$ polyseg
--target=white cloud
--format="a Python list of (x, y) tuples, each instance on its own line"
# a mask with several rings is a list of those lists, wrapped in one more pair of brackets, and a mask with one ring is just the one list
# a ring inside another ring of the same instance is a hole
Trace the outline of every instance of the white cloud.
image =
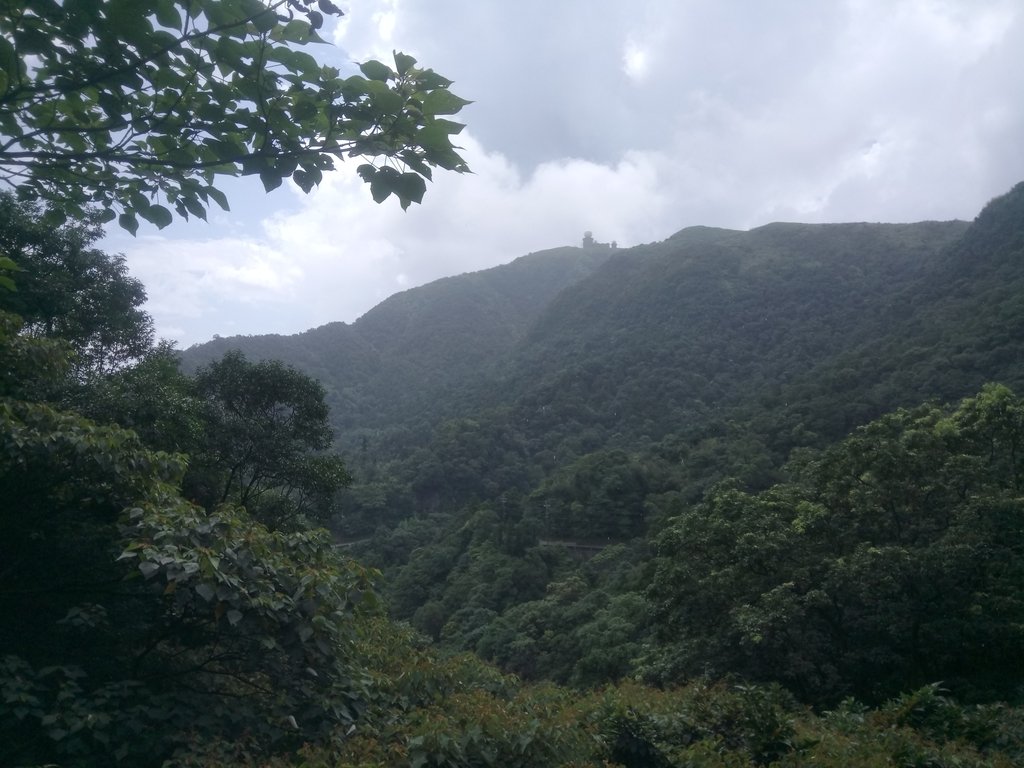
[(393, 200), (379, 206), (369, 201), (367, 190), (349, 166), (332, 175), (294, 211), (270, 217), (255, 236), (191, 241), (148, 235), (130, 249), (132, 269), (152, 289), (149, 309), (158, 322), (160, 333), (188, 344), (214, 332), (224, 335), (248, 328), (253, 332), (294, 332), (335, 320), (351, 321), (394, 292), (445, 276), (490, 267), (535, 250), (580, 242), (583, 232), (591, 229), (599, 239), (634, 245), (664, 225), (667, 202), (660, 193), (656, 164), (650, 156), (634, 153), (612, 167), (581, 160), (563, 160), (542, 165), (525, 178), (500, 153), (488, 153), (467, 135), (462, 143), (475, 173), (462, 176), (444, 175), (429, 187), (425, 205), (403, 212)]
[(623, 70), (628, 77), (637, 82), (642, 82), (647, 79), (650, 66), (648, 52), (641, 44), (632, 39), (627, 39), (623, 54)]
[(334, 43), (342, 47), (356, 60), (389, 58), (395, 40), (396, 30), (400, 17), (399, 0), (365, 0), (347, 12), (334, 29), (332, 36)]

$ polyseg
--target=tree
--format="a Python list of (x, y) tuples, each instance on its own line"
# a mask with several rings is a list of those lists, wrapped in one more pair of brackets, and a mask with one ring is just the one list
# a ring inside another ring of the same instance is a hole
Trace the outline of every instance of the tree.
[[(57, 341), (19, 334), (17, 318), (0, 310), (0, 570), (0, 761), (7, 764), (158, 765), (175, 753), (219, 750), (218, 763), (250, 749), (265, 753), (288, 748), (336, 725), (351, 726), (367, 693), (352, 650), (359, 615), (374, 606), (369, 572), (336, 554), (326, 531), (271, 532), (240, 508), (225, 504), (208, 512), (184, 501), (177, 489), (185, 469), (184, 457), (151, 450), (133, 433), (33, 399), (49, 378), (63, 378), (68, 353)], [(159, 371), (144, 374), (144, 380), (166, 381), (169, 377)]]
[(205, 430), (185, 483), (185, 492), (209, 508), (228, 501), (247, 507), (252, 514), (274, 526), (293, 524), (300, 515), (323, 521), (330, 515), (335, 492), (351, 481), (340, 457), (324, 453), (332, 439), (323, 387), (314, 379), (277, 361), (249, 362), (241, 352), (234, 351), (196, 372), (195, 391), (205, 405)]
[(463, 126), (444, 118), (469, 103), (449, 91), (451, 82), (430, 70), (419, 68), (411, 56), (395, 53), (393, 68), (374, 60), (361, 65), (361, 74), (345, 76), (299, 48), (324, 41), (316, 34), (327, 16), (343, 15), (331, 1), (281, 0), (4, 0), (0, 5), (0, 178), (23, 197), (53, 202), (52, 216), (83, 219), (89, 204), (99, 205), (101, 223), (118, 218), (120, 225), (134, 234), (140, 217), (163, 228), (177, 215), (205, 217), (211, 199), (226, 211), (229, 202), (214, 183), (218, 176), (259, 175), (268, 192), (289, 178), (308, 193), (338, 161), (357, 156), (369, 160), (357, 169), (378, 202), (395, 193), (404, 208), (421, 200), (432, 169), (468, 170), (450, 140)]
[(179, 369), (179, 353), (170, 342), (162, 341), (147, 352), (132, 366), (95, 380), (75, 395), (73, 405), (83, 415), (99, 423), (112, 423), (134, 431), (148, 448), (174, 453), (192, 454), (198, 450), (205, 431), (203, 402), (195, 393), (192, 379)]
[(73, 369), (78, 378), (89, 378), (121, 368), (144, 354), (152, 346), (153, 332), (152, 320), (142, 308), (147, 295), (141, 282), (130, 276), (123, 255), (111, 255), (92, 247), (103, 234), (95, 214), (89, 214), (83, 221), (54, 228), (46, 224), (41, 210), (36, 204), (20, 202), (10, 192), (0, 192), (0, 251), (12, 259), (19, 269), (15, 274), (16, 290), (0, 291), (0, 309), (17, 314), (23, 322), (22, 332), (32, 336), (63, 339), (75, 353)]
[(979, 699), (1019, 696), (1024, 650), (1024, 617), (1020, 491), (1024, 470), (1024, 402), (1002, 385), (990, 385), (954, 409), (930, 405), (895, 412), (864, 426), (820, 455), (799, 457), (790, 464), (793, 480), (755, 495), (721, 486), (673, 521), (659, 540), (658, 566), (650, 591), (664, 638), (670, 676), (737, 673), (756, 679), (780, 681), (812, 701), (829, 702), (850, 694), (876, 701), (940, 679), (964, 697)]

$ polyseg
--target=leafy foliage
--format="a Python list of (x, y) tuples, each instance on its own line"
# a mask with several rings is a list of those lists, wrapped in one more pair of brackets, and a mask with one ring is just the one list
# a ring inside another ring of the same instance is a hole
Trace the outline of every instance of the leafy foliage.
[(900, 411), (856, 430), (848, 439), (817, 457), (803, 457), (793, 465), (794, 481), (754, 495), (722, 487), (675, 520), (659, 541), (659, 565), (651, 592), (672, 675), (739, 672), (753, 678), (780, 680), (811, 700), (833, 700), (849, 693), (873, 701), (940, 679), (966, 697), (1017, 697), (1024, 670), (1016, 663), (1024, 650), (1021, 554), (1020, 501), (1024, 436), (1024, 403), (1002, 386), (991, 386), (950, 412), (935, 405)]
[[(700, 672), (752, 674), (748, 655), (769, 654), (767, 643), (739, 644), (711, 632), (709, 654), (700, 665), (675, 664), (672, 653), (700, 657), (699, 637), (688, 651), (671, 630), (658, 637), (645, 588), (660, 533), (671, 519), (689, 516), (705, 495), (726, 517), (705, 533), (738, 580), (757, 586), (757, 572), (745, 573), (730, 549), (734, 535), (744, 535), (743, 563), (772, 570), (797, 545), (784, 522), (810, 480), (786, 474), (786, 460), (805, 448), (822, 450), (887, 413), (933, 398), (948, 402), (976, 394), (988, 380), (1024, 387), (1020, 340), (1024, 323), (1019, 221), (1024, 217), (1023, 184), (987, 206), (975, 222), (930, 222), (906, 225), (769, 225), (745, 233), (692, 227), (660, 243), (602, 254), (595, 266), (588, 251), (565, 249), (484, 273), (445, 280), (392, 298), (352, 325), (334, 324), (294, 337), (226, 338), (193, 353), (195, 360), (237, 346), (254, 357), (280, 357), (320, 377), (327, 387), (335, 424), (355, 481), (333, 523), (358, 556), (385, 569), (391, 610), (451, 650), (474, 650), (524, 676), (587, 684), (648, 669), (668, 680)], [(808, 629), (808, 636), (773, 635), (779, 664), (757, 661), (758, 679), (786, 679), (802, 697), (834, 701), (848, 690), (829, 661), (820, 667), (799, 649), (829, 645)], [(922, 666), (899, 683), (899, 655), (875, 659), (871, 673), (841, 673), (864, 681), (863, 695), (875, 700), (943, 677)], [(630, 577), (618, 580), (588, 571), (585, 558), (620, 543), (631, 551)], [(865, 555), (846, 559), (850, 581), (906, 571)], [(774, 620), (767, 603), (742, 615), (751, 639)], [(713, 597), (698, 594), (692, 610), (726, 611)], [(1001, 695), (977, 679), (988, 694), (958, 683), (957, 695)], [(781, 622), (790, 598), (782, 589), (772, 595)], [(873, 546), (896, 557), (884, 530)], [(537, 284), (542, 275), (555, 287), (544, 293)], [(506, 315), (510, 303), (529, 310)], [(485, 297), (493, 313), (477, 312)], [(857, 600), (869, 600), (868, 580)], [(747, 521), (737, 529), (731, 513)]]
[(133, 366), (91, 382), (89, 387), (74, 399), (75, 408), (84, 415), (99, 423), (115, 423), (132, 430), (150, 448), (175, 453), (195, 454), (199, 451), (206, 429), (203, 401), (195, 392), (192, 379), (179, 370), (179, 354), (169, 343), (163, 342), (148, 350)]
[(17, 265), (16, 290), (0, 292), (0, 309), (19, 315), (23, 322), (22, 333), (61, 340), (74, 350), (73, 368), (78, 379), (91, 378), (124, 367), (149, 349), (153, 339), (152, 321), (141, 308), (147, 296), (141, 282), (129, 276), (123, 256), (108, 254), (91, 246), (103, 235), (94, 213), (82, 222), (56, 228), (44, 222), (41, 209), (33, 204), (18, 202), (12, 193), (0, 193), (0, 251)]
[[(188, 503), (175, 490), (185, 471), (184, 458), (148, 449), (132, 431), (95, 423), (75, 413), (33, 400), (25, 379), (14, 378), (0, 396), (0, 491), (5, 499), (0, 540), (0, 610), (6, 618), (0, 629), (3, 663), (0, 675), (0, 761), (6, 764), (64, 761), (78, 765), (109, 765), (114, 759), (155, 766), (174, 755), (221, 749), (276, 751), (358, 717), (365, 696), (360, 671), (354, 667), (355, 621), (375, 608), (370, 572), (337, 555), (326, 532), (272, 533), (242, 510), (224, 505), (211, 514)], [(60, 349), (49, 341), (18, 334), (17, 320), (6, 315), (0, 350), (5, 372), (29, 371), (40, 381), (62, 374)]]
[[(0, 520), (0, 608), (6, 620), (0, 628), (0, 762), (108, 765), (116, 761), (158, 766), (167, 760), (204, 761), (284, 751), (359, 717), (368, 697), (355, 655), (356, 624), (376, 609), (371, 572), (338, 555), (326, 531), (272, 532), (239, 507), (222, 505), (205, 510), (185, 501), (177, 489), (186, 473), (186, 458), (153, 448), (200, 451), (223, 422), (213, 420), (201, 397), (211, 393), (178, 372), (176, 354), (167, 347), (149, 348), (147, 315), (125, 333), (142, 353), (135, 366), (95, 365), (80, 387), (67, 391), (67, 371), (91, 346), (71, 333), (76, 327), (59, 309), (62, 301), (101, 328), (112, 318), (116, 290), (86, 275), (53, 285), (28, 279), (11, 291), (35, 320), (27, 328), (18, 316), (0, 310), (0, 487), (6, 505)], [(235, 360), (236, 386), (216, 390), (237, 397), (238, 412), (292, 447), (290, 488), (327, 498), (346, 475), (337, 456), (305, 456), (300, 449), (325, 447), (329, 439), (322, 389), (303, 375), (267, 365), (244, 369), (244, 360)], [(4, 198), (13, 214), (4, 232), (20, 252), (44, 262), (47, 253), (72, 263), (96, 230), (67, 226), (51, 235), (34, 219), (39, 210)], [(71, 403), (95, 417), (136, 427), (140, 433), (95, 422), (68, 408)], [(95, 251), (91, 262), (103, 266), (109, 258)]]
[(204, 432), (195, 450), (195, 461), (185, 479), (185, 492), (210, 509), (227, 500), (249, 508), (254, 515), (275, 527), (297, 525), (303, 518), (325, 520), (331, 515), (334, 493), (350, 481), (340, 456), (320, 453), (329, 446), (331, 438), (323, 388), (315, 380), (278, 362), (250, 363), (237, 351), (200, 370), (194, 378), (194, 391), (204, 406)]
[(214, 185), (217, 176), (258, 175), (268, 192), (289, 178), (308, 193), (338, 161), (357, 156), (369, 160), (358, 169), (378, 203), (394, 193), (404, 207), (421, 200), (433, 167), (463, 172), (467, 168), (450, 141), (463, 127), (447, 118), (469, 103), (449, 91), (450, 81), (397, 52), (393, 67), (374, 61), (361, 65), (361, 74), (342, 75), (338, 69), (322, 65), (302, 48), (322, 41), (317, 33), (326, 16), (342, 15), (333, 2), (321, 1), (317, 6), (294, 0), (5, 0), (0, 17), (0, 168), (2, 178), (23, 196), (53, 202), (53, 216), (85, 219), (88, 205), (101, 205), (100, 221), (114, 221), (134, 234), (141, 218), (163, 228), (177, 216), (206, 218), (210, 200), (227, 210), (227, 197)]

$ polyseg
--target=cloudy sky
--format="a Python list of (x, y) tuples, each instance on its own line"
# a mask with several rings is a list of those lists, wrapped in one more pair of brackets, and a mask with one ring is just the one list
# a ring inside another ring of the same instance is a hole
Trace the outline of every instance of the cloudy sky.
[(226, 188), (234, 211), (159, 231), (142, 229), (136, 239), (113, 231), (104, 247), (127, 254), (132, 271), (146, 283), (159, 334), (186, 346), (219, 335), (297, 332), (332, 321), (352, 321), (389, 295), (440, 277), (494, 266), (529, 252), (579, 242), (585, 230), (624, 246), (660, 240), (687, 226), (698, 224), (746, 229), (774, 221), (912, 221), (974, 217), (986, 202), (1024, 179), (1024, 4), (1017, 0), (534, 0), (349, 0), (346, 19), (332, 31), (335, 47), (314, 52), (335, 63), (390, 57), (392, 50), (402, 50), (456, 82), (451, 90), (475, 102), (459, 116), (469, 126), (459, 139), (474, 174), (436, 176), (422, 205), (403, 213), (395, 201), (376, 206), (349, 163), (308, 197), (286, 186), (267, 196), (253, 179), (232, 180)]

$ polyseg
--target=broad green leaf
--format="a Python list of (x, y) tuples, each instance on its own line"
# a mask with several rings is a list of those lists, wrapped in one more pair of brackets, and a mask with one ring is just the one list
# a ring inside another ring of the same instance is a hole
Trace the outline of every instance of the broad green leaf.
[(139, 214), (145, 219), (156, 225), (159, 229), (163, 229), (173, 221), (173, 216), (170, 210), (161, 205), (155, 204), (139, 210)]
[(401, 52), (394, 52), (394, 57), (396, 65), (396, 70), (399, 75), (405, 75), (416, 65), (416, 58)]
[(159, 0), (156, 4), (155, 13), (157, 20), (162, 26), (171, 28), (177, 30), (181, 30), (182, 26), (182, 19), (175, 0)]
[(419, 175), (415, 173), (402, 173), (395, 181), (393, 185), (393, 191), (400, 199), (403, 209), (407, 209), (410, 203), (421, 203), (426, 190), (426, 185), (424, 179)]
[(386, 82), (396, 75), (387, 65), (375, 60), (370, 60), (360, 65), (360, 71), (369, 79), (375, 81)]
[(417, 140), (422, 148), (429, 151), (449, 151), (452, 147), (450, 136), (459, 132), (463, 128), (460, 124), (444, 120), (436, 120), (429, 123), (417, 133)]
[(256, 30), (261, 34), (269, 32), (277, 26), (278, 20), (275, 12), (270, 10), (254, 15), (252, 22)]
[(453, 84), (452, 81), (428, 69), (419, 73), (416, 78), (416, 83), (419, 89), (423, 91), (432, 91), (438, 89), (447, 88)]
[(293, 43), (302, 44), (310, 40), (311, 36), (311, 30), (310, 26), (307, 22), (300, 19), (293, 19), (283, 26), (278, 28), (278, 34), (281, 41)]
[(281, 175), (277, 172), (273, 170), (260, 171), (260, 179), (264, 186), (265, 191), (269, 192), (275, 189), (281, 185), (283, 180)]
[(18, 73), (18, 68), (17, 64), (19, 60), (15, 49), (10, 40), (4, 35), (0, 35), (0, 67), (8, 78), (16, 78)]
[(208, 196), (214, 199), (222, 210), (229, 211), (230, 209), (227, 199), (223, 192), (213, 187), (207, 187), (206, 190)]
[(370, 179), (371, 195), (375, 202), (380, 203), (387, 199), (395, 190), (395, 185), (400, 174), (395, 169), (388, 167), (376, 169), (376, 171)]
[(359, 165), (356, 170), (358, 175), (362, 178), (364, 182), (370, 182), (377, 173), (376, 167), (368, 163)]
[(371, 81), (370, 86), (370, 92), (371, 98), (375, 111), (378, 115), (388, 115), (397, 114), (402, 108), (404, 101), (402, 96), (389, 88), (383, 83), (379, 81)]
[(305, 193), (309, 193), (314, 187), (319, 184), (322, 179), (322, 173), (316, 169), (309, 171), (298, 169), (292, 174), (292, 178), (295, 182)]
[(473, 102), (464, 99), (445, 89), (441, 89), (432, 91), (425, 96), (422, 105), (422, 110), (425, 115), (435, 115), (456, 114), (465, 106)]
[(216, 594), (215, 589), (210, 585), (206, 583), (200, 583), (195, 587), (195, 591), (201, 598), (207, 602), (209, 602), (213, 600)]
[(132, 212), (126, 212), (119, 215), (118, 222), (120, 227), (126, 230), (134, 236), (137, 232), (139, 225), (137, 218)]

